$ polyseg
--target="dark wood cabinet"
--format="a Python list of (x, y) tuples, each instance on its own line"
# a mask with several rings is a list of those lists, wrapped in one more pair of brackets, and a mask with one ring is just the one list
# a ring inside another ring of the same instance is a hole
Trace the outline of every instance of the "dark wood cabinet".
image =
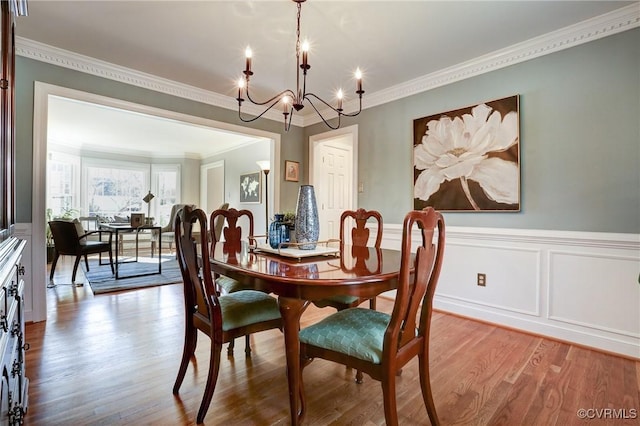
[(15, 48), (14, 43), (15, 17), (10, 2), (1, 1), (2, 17), (1, 21), (2, 29), (0, 49), (2, 57), (2, 77), (0, 81), (0, 177), (0, 241), (4, 241), (13, 233), (15, 204), (13, 197), (14, 182), (11, 177), (13, 169), (14, 137), (14, 116), (15, 112), (14, 101)]
[(25, 341), (24, 314), (24, 269), (20, 264), (26, 242), (14, 237), (15, 217), (15, 83), (15, 29), (16, 15), (26, 15), (26, 0), (1, 0), (0, 37), (1, 70), (0, 83), (0, 376), (0, 426), (22, 424), (28, 405), (28, 380), (25, 373), (25, 350), (29, 347)]
[(25, 340), (24, 313), (24, 269), (21, 264), (22, 251), (27, 242), (11, 237), (0, 246), (0, 370), (2, 379), (0, 383), (0, 425), (22, 425), (28, 405), (28, 380), (25, 373), (25, 350), (29, 347)]

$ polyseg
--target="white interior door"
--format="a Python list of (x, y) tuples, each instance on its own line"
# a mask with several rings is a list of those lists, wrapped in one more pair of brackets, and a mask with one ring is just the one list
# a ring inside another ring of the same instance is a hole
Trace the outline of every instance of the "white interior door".
[(319, 216), (321, 226), (319, 239), (324, 240), (332, 238), (339, 238), (340, 217), (342, 213), (350, 204), (348, 195), (351, 184), (351, 153), (350, 148), (329, 142), (321, 145), (319, 150), (321, 159), (317, 192)]
[(224, 161), (219, 161), (214, 163), (208, 164), (201, 166), (201, 199), (200, 203), (201, 207), (208, 215), (212, 212), (220, 207), (224, 202), (224, 182), (225, 178)]
[(357, 174), (356, 160), (357, 146), (357, 129), (355, 125), (351, 127), (314, 136), (310, 140), (311, 145), (310, 152), (310, 183), (314, 185), (318, 208), (320, 227), (319, 240), (326, 240), (332, 238), (339, 238), (340, 218), (343, 211), (353, 209), (356, 204), (354, 185)]

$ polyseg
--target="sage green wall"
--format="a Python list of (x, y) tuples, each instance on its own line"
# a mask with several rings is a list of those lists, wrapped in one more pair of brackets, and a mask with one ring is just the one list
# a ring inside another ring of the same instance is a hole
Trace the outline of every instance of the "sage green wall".
[[(359, 195), (359, 207), (380, 210), (386, 223), (401, 223), (406, 212), (413, 208), (412, 151), (414, 119), (516, 94), (520, 94), (521, 170), (521, 211), (516, 213), (445, 213), (446, 224), (461, 226), (634, 233), (640, 233), (640, 29), (634, 29), (383, 105), (367, 109), (356, 118), (359, 126), (359, 181), (364, 183), (364, 192)], [(325, 126), (318, 124), (305, 129), (305, 137), (327, 131)]]
[[(359, 207), (379, 209), (387, 223), (401, 223), (405, 213), (412, 208), (412, 123), (414, 119), (515, 94), (520, 94), (521, 168), (521, 211), (517, 213), (445, 213), (448, 225), (632, 233), (640, 232), (640, 29), (634, 29), (386, 104), (367, 109), (354, 119), (343, 121), (344, 125), (359, 124), (359, 181), (364, 183), (365, 191), (359, 195)], [(31, 222), (33, 95), (34, 80), (220, 121), (237, 123), (235, 112), (105, 79), (18, 56), (16, 67), (16, 146), (17, 222)], [(281, 168), (285, 160), (301, 161), (301, 184), (307, 181), (308, 137), (328, 130), (321, 124), (282, 133), (282, 123), (260, 120), (251, 127), (282, 134)], [(280, 210), (294, 210), (299, 183), (284, 182), (281, 176)]]
[[(260, 198), (264, 201), (259, 204), (244, 203), (240, 204), (240, 195), (239, 191), (240, 177), (243, 174), (261, 171), (256, 161), (267, 159), (269, 155), (269, 151), (270, 147), (265, 142), (257, 142), (238, 149), (204, 159), (201, 163), (208, 164), (220, 161), (224, 161), (225, 173), (225, 202), (229, 203), (229, 207), (239, 209), (246, 209), (251, 211), (254, 216), (254, 234), (265, 234), (257, 231), (266, 229), (265, 216), (264, 193), (264, 174), (261, 172), (262, 185)], [(269, 192), (273, 195), (273, 172), (268, 175), (269, 181)], [(273, 218), (274, 208), (273, 199), (269, 198), (269, 216)]]
[[(33, 137), (33, 111), (34, 85), (36, 81), (74, 89), (140, 104), (228, 123), (238, 124), (237, 112), (161, 93), (76, 71), (18, 56), (16, 62), (16, 194), (16, 222), (28, 223), (32, 221)], [(281, 134), (281, 168), (285, 159), (303, 162), (307, 155), (302, 144), (303, 129), (292, 126), (289, 132), (283, 132), (283, 123), (267, 120), (260, 120), (245, 126), (248, 127)], [(286, 208), (296, 203), (298, 187), (282, 181), (281, 196), (281, 206)], [(188, 174), (199, 173), (199, 166), (193, 167), (192, 161), (185, 160), (183, 171), (185, 182), (193, 180), (199, 184), (199, 179)], [(183, 185), (183, 195), (190, 198), (196, 196)]]

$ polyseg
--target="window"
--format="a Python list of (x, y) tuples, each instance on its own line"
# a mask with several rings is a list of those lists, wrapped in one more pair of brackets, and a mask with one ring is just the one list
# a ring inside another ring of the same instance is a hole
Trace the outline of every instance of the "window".
[(88, 216), (95, 216), (112, 217), (116, 216), (127, 217), (133, 212), (142, 212), (146, 210), (142, 199), (147, 193), (149, 186), (149, 168), (148, 164), (91, 159), (87, 159), (83, 165), (83, 204)]
[(80, 209), (79, 184), (80, 157), (72, 155), (52, 152), (49, 156), (47, 171), (47, 209), (49, 218), (73, 216), (77, 216)]
[[(179, 164), (167, 164), (151, 165), (147, 163), (127, 162), (84, 157), (51, 151), (48, 153), (47, 172), (47, 209), (50, 217), (100, 216), (110, 218), (117, 216), (128, 217), (134, 212), (141, 212), (155, 218), (155, 223), (163, 226), (168, 224), (172, 205), (180, 202), (180, 183), (181, 169)], [(154, 196), (149, 206), (142, 200), (150, 189)]]
[(156, 224), (163, 226), (168, 224), (170, 217), (170, 212), (173, 205), (180, 202), (180, 164), (167, 164), (165, 165), (152, 165), (152, 182), (151, 189), (155, 197), (152, 201), (151, 210), (151, 216), (155, 217)]

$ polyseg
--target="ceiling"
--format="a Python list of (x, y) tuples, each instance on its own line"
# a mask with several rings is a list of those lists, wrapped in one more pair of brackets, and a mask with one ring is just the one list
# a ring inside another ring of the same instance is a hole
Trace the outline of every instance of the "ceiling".
[[(252, 86), (256, 98), (270, 96), (286, 88), (295, 88), (295, 5), (291, 0), (263, 1), (32, 1), (28, 3), (30, 16), (18, 18), (17, 36), (230, 97), (237, 95), (236, 83), (244, 66), (244, 50), (249, 44), (254, 52)], [(302, 5), (301, 36), (310, 40), (308, 89), (331, 102), (339, 86), (353, 99), (355, 88), (352, 74), (356, 67), (363, 69), (365, 98), (369, 95), (572, 25), (637, 2), (591, 1), (343, 1), (309, 0)], [(78, 129), (77, 123), (69, 122), (71, 114), (58, 114), (51, 122), (61, 121), (60, 129)], [(198, 129), (193, 137), (197, 141), (204, 138), (211, 146), (211, 138)], [(111, 124), (102, 129), (104, 136), (122, 126)], [(157, 122), (145, 128), (148, 136), (161, 127)], [(81, 115), (86, 128), (92, 129), (91, 115)], [(179, 128), (182, 139), (191, 139)], [(75, 138), (81, 140), (89, 135), (78, 134)], [(155, 145), (156, 135), (147, 139)], [(302, 112), (313, 112), (312, 108), (305, 108)]]
[(221, 129), (217, 129), (143, 113), (127, 111), (121, 109), (55, 96), (49, 97), (48, 110), (47, 137), (50, 143), (73, 149), (98, 152), (121, 153), (125, 152), (129, 155), (157, 158), (205, 158), (266, 139), (236, 133)]

